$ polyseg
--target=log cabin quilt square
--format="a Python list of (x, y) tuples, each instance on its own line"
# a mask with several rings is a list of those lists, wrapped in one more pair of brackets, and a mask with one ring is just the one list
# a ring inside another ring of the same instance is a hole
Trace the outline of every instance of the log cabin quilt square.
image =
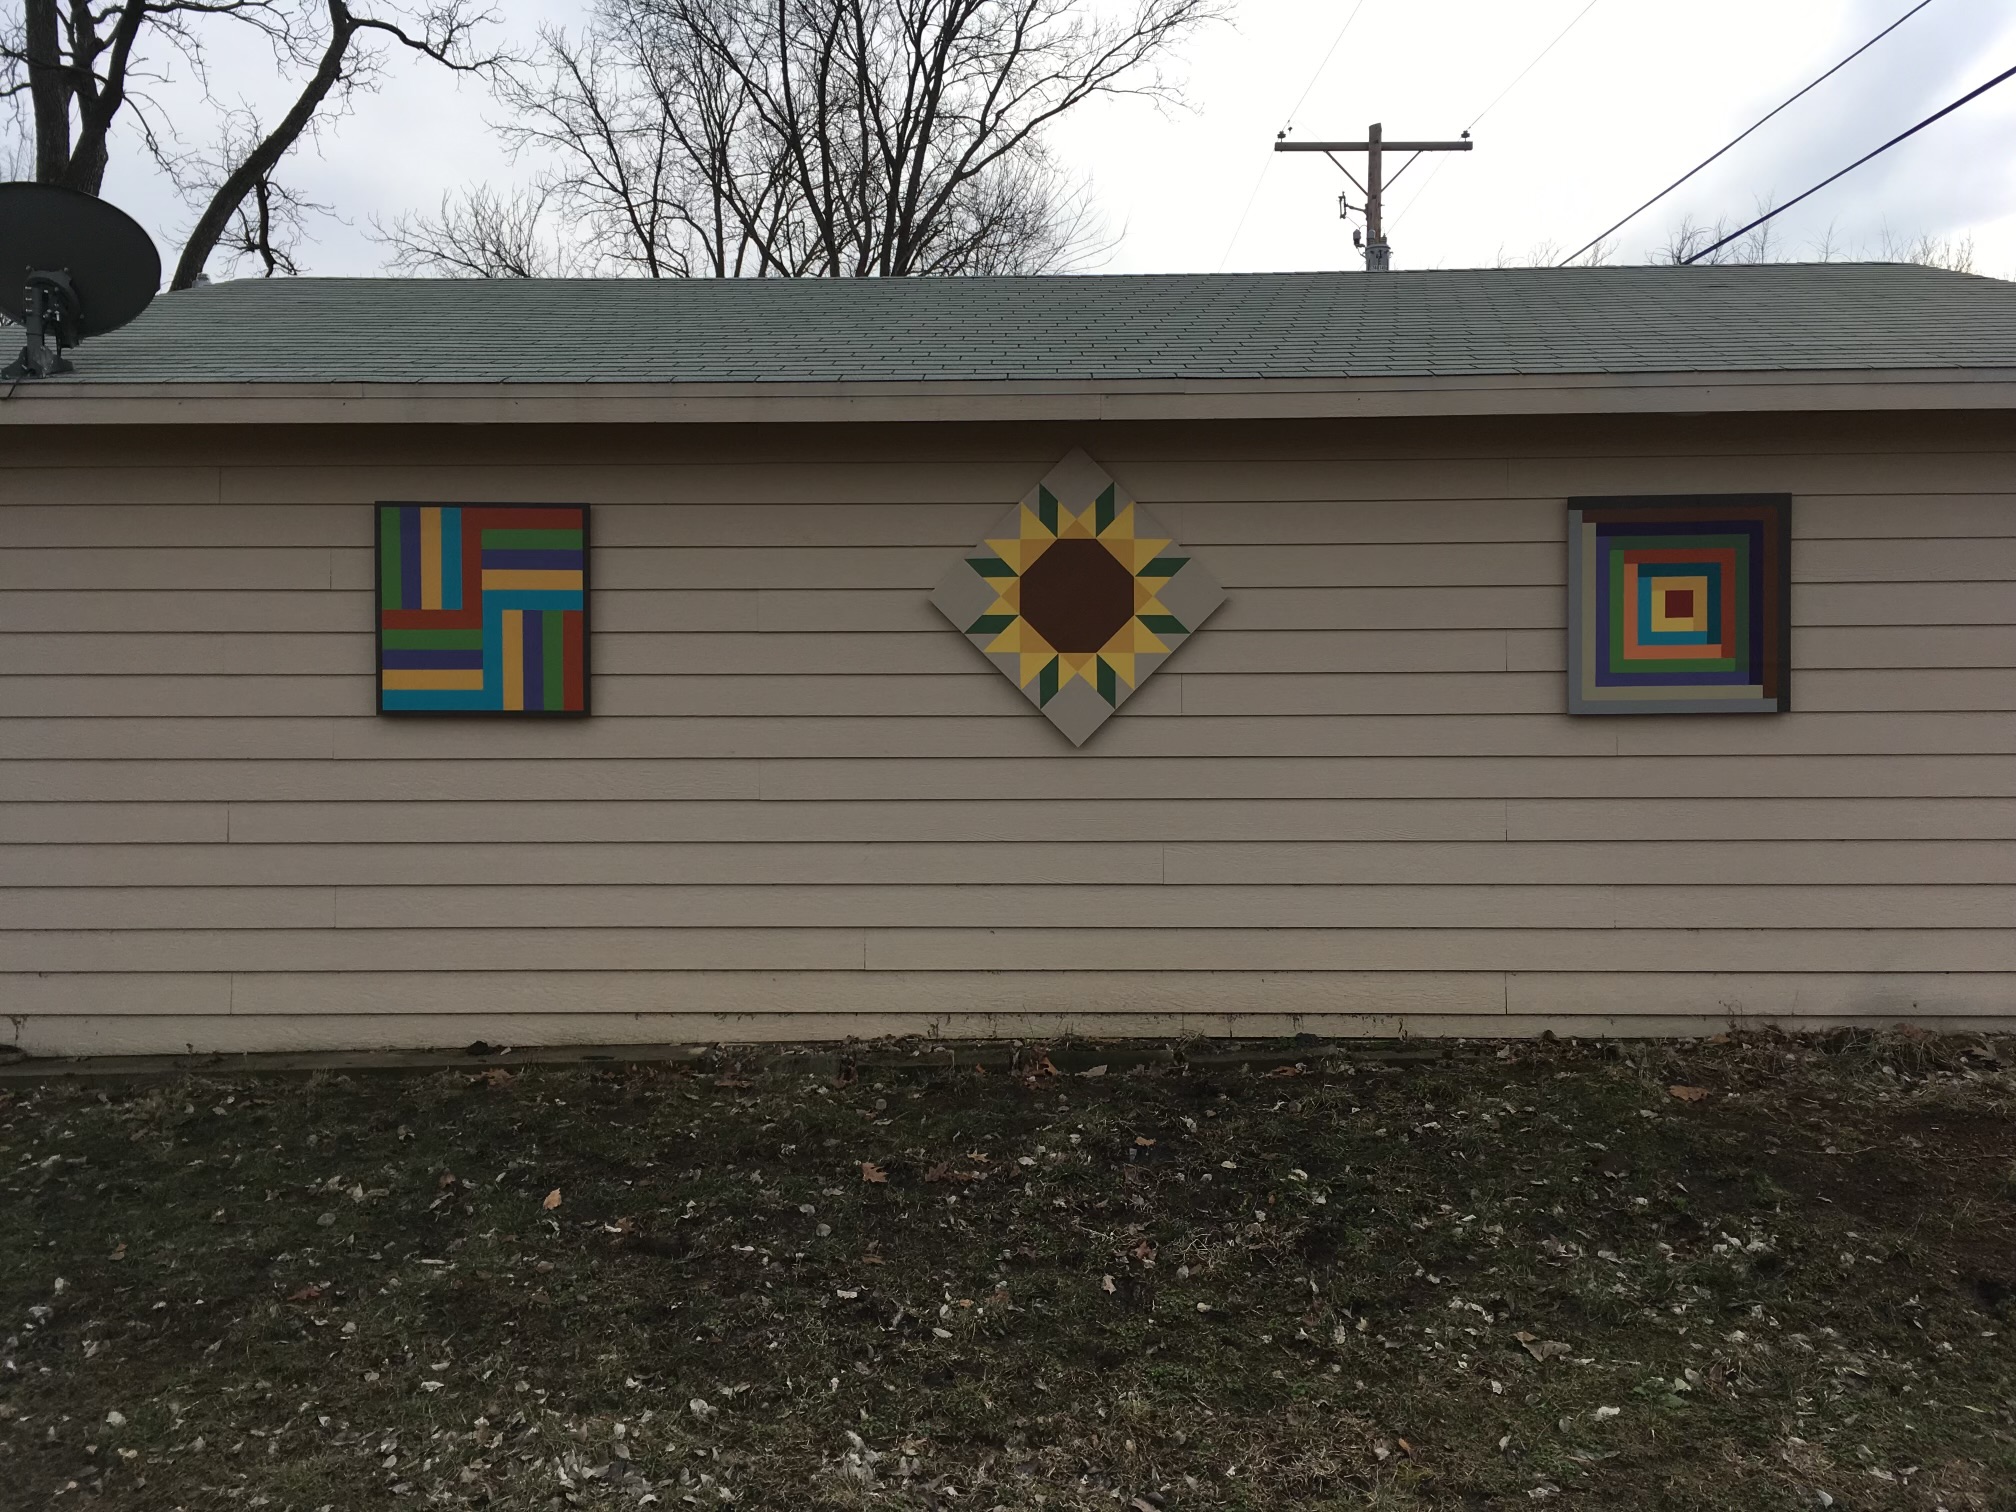
[(1790, 710), (1790, 497), (1783, 495), (1710, 495), (1568, 500), (1568, 705), (1571, 715), (1780, 713)]

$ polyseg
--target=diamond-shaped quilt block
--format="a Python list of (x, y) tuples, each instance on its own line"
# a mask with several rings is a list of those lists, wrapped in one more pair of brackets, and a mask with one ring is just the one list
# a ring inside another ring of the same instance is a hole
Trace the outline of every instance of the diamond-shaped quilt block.
[(962, 560), (950, 568), (932, 596), (932, 603), (1076, 745), (1082, 745), (1222, 602), (1226, 596), (1216, 580), (1081, 450), (1074, 450)]

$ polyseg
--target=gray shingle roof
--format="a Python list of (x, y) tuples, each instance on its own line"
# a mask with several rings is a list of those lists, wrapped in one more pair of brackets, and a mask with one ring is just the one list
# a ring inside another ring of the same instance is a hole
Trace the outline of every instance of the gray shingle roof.
[(899, 280), (473, 281), (315, 278), (235, 281), (162, 296), (136, 324), (83, 347), (73, 383), (658, 382), (1313, 378), (2016, 367), (2016, 284), (1897, 264), (1722, 267)]

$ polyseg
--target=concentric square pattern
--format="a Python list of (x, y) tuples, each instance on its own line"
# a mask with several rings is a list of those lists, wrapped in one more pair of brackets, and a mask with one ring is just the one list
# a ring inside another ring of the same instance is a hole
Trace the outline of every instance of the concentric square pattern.
[(1569, 576), (1569, 710), (1575, 714), (1773, 713), (1789, 710), (1790, 498), (1743, 495), (1569, 500), (1568, 512)]
[(1082, 745), (1224, 600), (1224, 590), (1083, 452), (1074, 449), (966, 558), (951, 568), (932, 596), (932, 603), (1019, 688), (1074, 745)]
[(378, 705), (380, 713), (473, 713), (579, 715), (588, 712), (587, 507), (382, 504), (378, 506)]

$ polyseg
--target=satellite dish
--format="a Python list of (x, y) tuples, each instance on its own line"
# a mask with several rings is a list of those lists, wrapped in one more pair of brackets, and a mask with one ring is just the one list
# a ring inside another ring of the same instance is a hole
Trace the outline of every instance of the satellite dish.
[(16, 361), (0, 373), (0, 378), (44, 377), (74, 370), (61, 351), (129, 323), (149, 305), (161, 281), (160, 256), (143, 227), (109, 202), (72, 189), (25, 182), (0, 183), (0, 312), (26, 328), (27, 342)]

